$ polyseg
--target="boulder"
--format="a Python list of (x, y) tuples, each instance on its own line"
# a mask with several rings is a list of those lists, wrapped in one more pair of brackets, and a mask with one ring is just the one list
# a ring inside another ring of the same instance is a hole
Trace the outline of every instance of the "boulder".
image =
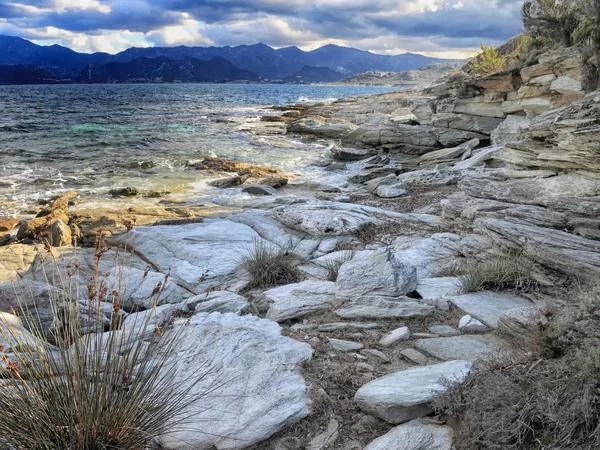
[(151, 310), (130, 314), (126, 317), (122, 323), (121, 328), (125, 333), (125, 335), (129, 335), (133, 334), (136, 338), (150, 341), (154, 340), (157, 335), (164, 331), (161, 329), (170, 322), (176, 313), (185, 313), (189, 311), (185, 303), (169, 304), (156, 307)]
[(298, 364), (310, 359), (312, 352), (310, 346), (281, 335), (281, 328), (274, 322), (249, 315), (241, 317), (235, 314), (201, 313), (188, 320), (180, 320), (175, 323), (173, 333), (181, 333), (171, 361), (174, 370), (172, 383), (192, 384), (201, 376), (201, 380), (190, 388), (190, 395), (198, 397), (188, 405), (181, 415), (188, 418), (184, 427), (175, 422), (175, 431), (161, 437), (160, 443), (165, 450), (209, 449), (226, 450), (241, 450), (267, 439), (285, 427), (309, 415), (310, 398), (304, 381), (297, 368)]
[(289, 181), (289, 179), (288, 178), (280, 177), (268, 177), (261, 180), (260, 181), (260, 185), (265, 185), (271, 187), (275, 189), (278, 189), (287, 185)]
[(140, 194), (139, 190), (137, 188), (133, 187), (126, 187), (122, 188), (118, 188), (112, 189), (109, 192), (110, 195), (114, 197), (123, 197), (136, 196)]
[(446, 426), (433, 424), (423, 420), (414, 420), (394, 428), (383, 436), (370, 443), (364, 450), (452, 450), (453, 432), (452, 428)]
[(583, 89), (581, 80), (576, 80), (568, 76), (562, 76), (551, 82), (550, 87), (551, 90), (566, 96), (582, 97), (586, 94)]
[(525, 116), (513, 115), (508, 115), (504, 121), (496, 128), (491, 132), (491, 141), (493, 146), (502, 146), (517, 139), (521, 130), (526, 128), (531, 124), (531, 119)]
[(452, 361), (434, 365), (403, 370), (377, 379), (368, 383), (359, 389), (354, 398), (358, 406), (367, 413), (393, 424), (400, 424), (432, 413), (431, 402), (446, 389), (445, 382), (463, 382), (470, 371), (473, 364), (466, 361)]
[(381, 185), (375, 190), (374, 194), (381, 198), (397, 198), (406, 195), (407, 191), (403, 183), (389, 184), (391, 185), (385, 184)]
[(59, 247), (68, 246), (72, 245), (72, 238), (71, 229), (63, 221), (59, 219), (50, 227), (50, 244), (55, 247)]
[(314, 281), (310, 280), (299, 283), (283, 286), (271, 289), (263, 293), (262, 298), (270, 304), (266, 317), (277, 322), (284, 322), (288, 320), (299, 318), (318, 311), (326, 310), (330, 310), (335, 299), (335, 283), (326, 281)]
[(381, 250), (357, 252), (352, 259), (344, 264), (339, 270), (336, 285), (336, 295), (339, 300), (355, 300), (364, 296), (375, 296), (400, 297), (416, 289), (417, 281), (416, 269), (411, 264), (398, 259), (390, 250)]
[(356, 148), (334, 148), (331, 152), (335, 158), (344, 161), (357, 161), (362, 160), (371, 156), (372, 152), (368, 149)]
[(51, 214), (57, 211), (61, 211), (64, 212), (68, 210), (70, 202), (78, 195), (76, 191), (68, 191), (57, 196), (48, 206), (38, 213), (36, 217), (43, 217)]
[(228, 188), (237, 187), (245, 183), (249, 178), (247, 174), (242, 176), (237, 176), (219, 179), (210, 182), (209, 185), (219, 188)]
[(65, 224), (69, 224), (69, 218), (64, 211), (57, 210), (45, 216), (29, 220), (22, 223), (17, 232), (17, 240), (34, 239), (41, 233), (49, 230), (52, 225), (59, 220)]

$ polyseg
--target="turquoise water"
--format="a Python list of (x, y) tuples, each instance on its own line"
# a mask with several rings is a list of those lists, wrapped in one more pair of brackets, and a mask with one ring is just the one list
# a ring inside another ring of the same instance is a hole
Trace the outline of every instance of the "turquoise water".
[(318, 145), (295, 143), (292, 151), (284, 146), (274, 145), (274, 140), (259, 138), (224, 122), (230, 119), (239, 120), (270, 114), (266, 106), (327, 101), (352, 96), (391, 91), (387, 88), (332, 86), (246, 85), (185, 84), (181, 85), (69, 85), (47, 86), (0, 86), (0, 201), (27, 205), (61, 191), (73, 189), (92, 195), (102, 195), (111, 187), (123, 184), (153, 188), (193, 182), (202, 174), (189, 172), (185, 163), (210, 155), (256, 163), (266, 163), (288, 169), (300, 165), (321, 150)]

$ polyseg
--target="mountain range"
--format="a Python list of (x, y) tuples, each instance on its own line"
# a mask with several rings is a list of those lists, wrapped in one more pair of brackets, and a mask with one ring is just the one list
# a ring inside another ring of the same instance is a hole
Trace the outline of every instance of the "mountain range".
[[(212, 80), (240, 80), (239, 76), (245, 73), (250, 81), (260, 79), (264, 81), (274, 80), (311, 82), (334, 81), (353, 75), (369, 71), (382, 71), (399, 72), (418, 68), (431, 62), (446, 61), (417, 54), (382, 55), (352, 48), (329, 45), (308, 52), (295, 47), (275, 49), (264, 44), (217, 47), (189, 47), (185, 46), (171, 47), (131, 48), (114, 55), (106, 53), (80, 53), (59, 45), (41, 46), (19, 37), (0, 36), (0, 65), (35, 65), (59, 79), (69, 79), (79, 81), (89, 81), (90, 68), (102, 78), (121, 82), (136, 78), (156, 79), (155, 75), (161, 66), (147, 60), (156, 60), (168, 66), (163, 66), (165, 73), (159, 73), (158, 79), (164, 75), (179, 81), (196, 81), (200, 76), (199, 71), (208, 70), (210, 65), (215, 65), (215, 70), (211, 71)], [(233, 67), (226, 66), (222, 60), (229, 62)], [(182, 68), (175, 67), (183, 61)], [(143, 72), (145, 67), (150, 72)], [(223, 73), (219, 72), (218, 68), (223, 69)], [(116, 71), (111, 78), (111, 71)], [(196, 61), (208, 63), (203, 65)]]

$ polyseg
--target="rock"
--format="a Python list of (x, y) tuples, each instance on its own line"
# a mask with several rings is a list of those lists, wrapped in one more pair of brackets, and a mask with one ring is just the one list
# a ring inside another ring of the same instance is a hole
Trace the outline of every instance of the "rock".
[(343, 119), (327, 118), (315, 116), (305, 117), (290, 123), (287, 127), (288, 132), (292, 133), (307, 134), (333, 139), (340, 139), (357, 128), (354, 124)]
[(375, 191), (375, 195), (382, 198), (397, 198), (406, 195), (407, 191), (404, 184), (400, 183), (388, 185), (382, 185), (378, 187)]
[(274, 195), (277, 193), (276, 189), (266, 185), (255, 184), (251, 184), (243, 188), (242, 191), (249, 194), (254, 195)]
[(464, 178), (465, 172), (461, 170), (457, 170), (453, 168), (447, 168), (449, 169), (433, 170), (417, 170), (405, 173), (400, 175), (396, 178), (396, 182), (402, 183), (408, 186), (435, 186), (454, 185)]
[(342, 307), (335, 311), (335, 314), (346, 319), (384, 319), (399, 318), (422, 317), (428, 316), (434, 313), (435, 308), (429, 305), (425, 305), (407, 297), (400, 297), (396, 298), (386, 297), (372, 297), (366, 296), (356, 300), (352, 300), (345, 303)]
[(337, 339), (329, 339), (329, 344), (334, 350), (346, 352), (355, 351), (361, 350), (364, 346), (362, 344), (350, 341)]
[(469, 315), (464, 315), (460, 320), (458, 326), (460, 330), (466, 333), (484, 333), (488, 331), (488, 327), (487, 327), (482, 323), (476, 319), (475, 319)]
[(398, 426), (383, 436), (370, 443), (364, 450), (452, 450), (453, 435), (453, 431), (451, 427), (440, 425), (436, 425), (420, 420), (415, 420), (408, 423)]
[(477, 116), (481, 116), (495, 118), (504, 118), (505, 114), (502, 107), (502, 103), (498, 102), (484, 102), (483, 97), (478, 97), (474, 99), (453, 99), (454, 103), (453, 110), (448, 112), (460, 113)]
[(440, 150), (428, 153), (420, 157), (420, 161), (419, 164), (423, 167), (429, 167), (446, 162), (451, 162), (463, 155), (472, 152), (480, 143), (480, 139), (473, 139), (463, 144), (462, 144), (457, 147)]
[(403, 327), (394, 330), (387, 335), (380, 339), (379, 344), (383, 346), (390, 346), (400, 341), (404, 341), (409, 339), (411, 334), (408, 327)]
[(146, 310), (154, 307), (155, 305), (174, 304), (183, 302), (182, 290), (173, 280), (166, 278), (163, 273), (147, 270), (142, 270), (137, 268), (124, 266), (113, 268), (110, 272), (104, 283), (110, 292), (114, 290), (118, 291), (122, 308), (127, 311)]
[(384, 362), (388, 363), (391, 361), (387, 355), (380, 351), (375, 349), (365, 349), (361, 351), (361, 353), (370, 355), (375, 357), (383, 361)]
[(442, 277), (440, 278), (426, 278), (419, 280), (415, 290), (421, 297), (424, 302), (436, 304), (441, 300), (444, 300), (450, 296), (459, 294), (462, 290), (460, 277)]
[(417, 282), (416, 269), (411, 265), (399, 259), (389, 250), (382, 250), (357, 252), (352, 259), (344, 264), (339, 270), (336, 285), (336, 297), (343, 300), (355, 300), (364, 296), (378, 296), (399, 297), (411, 292), (416, 288)]
[(14, 244), (4, 247), (0, 247), (0, 283), (4, 283), (13, 279), (17, 279), (19, 274), (26, 272), (30, 268), (38, 254), (37, 246), (20, 244)]
[(525, 116), (512, 115), (508, 115), (504, 121), (491, 133), (492, 146), (502, 146), (517, 139), (519, 135), (520, 130), (528, 127), (531, 123), (531, 119)]
[(418, 279), (436, 277), (451, 270), (455, 270), (460, 267), (464, 259), (457, 256), (462, 246), (462, 240), (460, 236), (448, 233), (435, 234), (428, 238), (418, 239), (413, 236), (405, 237), (398, 237), (393, 245), (393, 249), (397, 258), (401, 259), (408, 262), (416, 267)]
[(38, 213), (36, 217), (44, 217), (49, 215), (57, 211), (63, 212), (67, 211), (69, 207), (69, 203), (78, 195), (76, 191), (68, 191), (58, 196), (51, 202), (49, 206), (43, 209)]
[(556, 108), (549, 97), (535, 97), (533, 98), (527, 98), (503, 102), (502, 109), (506, 114), (510, 114), (517, 113), (523, 110), (533, 116), (542, 114)]
[(344, 161), (357, 161), (362, 160), (371, 156), (372, 154), (371, 150), (360, 148), (336, 148), (332, 150), (333, 156), (338, 159)]
[(470, 169), (485, 166), (486, 161), (491, 159), (498, 153), (505, 148), (501, 146), (496, 146), (494, 147), (488, 147), (482, 148), (475, 150), (469, 158), (459, 162), (455, 163), (453, 167), (456, 169)]
[(423, 366), (428, 364), (428, 358), (424, 355), (416, 350), (412, 348), (408, 348), (401, 351), (400, 354), (412, 362), (419, 365), (423, 365)]
[(479, 359), (494, 354), (499, 353), (509, 348), (509, 343), (492, 334), (485, 335), (465, 335), (453, 337), (443, 337), (417, 340), (414, 347), (444, 361), (459, 359), (474, 362)]
[[(590, 240), (561, 231), (537, 226), (533, 226), (521, 221), (513, 220), (490, 219), (478, 219), (474, 222), (476, 227), (496, 241), (504, 242), (508, 241), (521, 246), (530, 245), (538, 251), (536, 258), (539, 263), (549, 267), (553, 267), (585, 280), (596, 280), (600, 274), (600, 241)], [(528, 305), (519, 305), (513, 307), (526, 306)]]
[(586, 94), (585, 93), (582, 86), (582, 82), (579, 80), (575, 80), (568, 76), (562, 76), (551, 82), (550, 87), (551, 90), (567, 96), (582, 97)]
[(359, 408), (372, 415), (393, 424), (398, 424), (428, 415), (432, 410), (430, 403), (447, 388), (442, 382), (463, 382), (470, 371), (472, 364), (466, 361), (452, 361), (435, 365), (404, 370), (383, 377), (370, 382), (359, 389), (354, 398)]
[(22, 223), (17, 232), (17, 240), (31, 239), (35, 239), (39, 234), (50, 230), (50, 228), (56, 221), (60, 220), (65, 224), (69, 224), (69, 218), (63, 211), (57, 210), (45, 216), (29, 220)]
[(339, 323), (335, 323), (323, 324), (318, 326), (318, 332), (335, 332), (355, 329), (356, 330), (373, 330), (381, 328), (381, 324), (377, 323), (346, 322)]
[(68, 246), (72, 245), (72, 240), (71, 229), (60, 219), (54, 222), (50, 228), (50, 244), (55, 247), (59, 247)]
[(520, 308), (507, 311), (501, 314), (497, 323), (499, 331), (517, 338), (527, 338), (540, 330), (540, 329), (548, 324), (548, 319), (534, 306), (530, 306), (528, 307)]
[(333, 303), (335, 299), (335, 283), (326, 281), (314, 281), (310, 280), (299, 283), (283, 286), (271, 289), (263, 293), (262, 298), (270, 304), (266, 317), (271, 320), (278, 322), (284, 322), (288, 320), (295, 319), (320, 311), (331, 309)]
[(460, 335), (460, 332), (456, 329), (451, 326), (447, 325), (433, 325), (428, 327), (428, 330), (433, 334), (440, 335), (438, 336), (445, 337), (456, 336)]
[(366, 169), (358, 174), (351, 176), (348, 180), (349, 182), (359, 184), (364, 184), (374, 179), (384, 177), (388, 175), (399, 175), (403, 170), (396, 167), (376, 167), (374, 168)]
[(342, 137), (343, 142), (349, 145), (355, 145), (361, 147), (383, 147), (391, 149), (402, 149), (404, 154), (412, 154), (419, 155), (440, 147), (438, 132), (436, 128), (429, 126), (425, 126), (398, 124), (389, 121), (377, 125), (373, 124), (368, 124), (362, 125), (350, 133)]
[(132, 333), (137, 338), (142, 339), (147, 341), (151, 341), (155, 339), (158, 331), (168, 324), (176, 313), (185, 313), (189, 311), (186, 304), (181, 303), (179, 304), (166, 304), (146, 311), (130, 314), (126, 317), (121, 326), (121, 330), (125, 331), (126, 335)]
[[(256, 241), (265, 242), (250, 226), (221, 219), (212, 219), (199, 224), (166, 226), (138, 227), (131, 232), (128, 241), (128, 246), (144, 259), (149, 261), (163, 273), (171, 273), (171, 279), (180, 282), (190, 290), (199, 293), (216, 285), (221, 289), (227, 289), (227, 282), (233, 282), (233, 275), (241, 263), (240, 255), (250, 250)], [(235, 277), (235, 282), (239, 283), (239, 278)]]
[(272, 216), (285, 225), (293, 229), (307, 233), (313, 236), (336, 236), (349, 234), (353, 234), (363, 225), (369, 223), (377, 223), (377, 220), (362, 211), (343, 210), (327, 204), (301, 204), (288, 207), (286, 206), (277, 208), (271, 212)]
[(213, 291), (206, 294), (202, 294), (195, 296), (189, 298), (186, 302), (190, 310), (195, 310), (196, 313), (209, 313), (213, 312), (228, 313), (234, 313), (239, 314), (247, 312), (249, 304), (246, 298), (232, 292), (224, 291)]
[(479, 320), (491, 328), (497, 328), (497, 322), (500, 315), (504, 312), (512, 309), (531, 306), (531, 302), (515, 295), (490, 292), (485, 291), (449, 297), (449, 301), (457, 307), (471, 316)]
[(263, 185), (271, 187), (275, 189), (278, 189), (287, 185), (289, 181), (289, 179), (288, 178), (280, 177), (268, 177), (261, 180), (260, 179), (260, 184)]
[(396, 174), (390, 174), (383, 177), (375, 178), (367, 182), (366, 186), (367, 192), (372, 193), (370, 194), (375, 194), (378, 189), (383, 186), (389, 185), (393, 185), (398, 184), (398, 180)]
[(10, 233), (6, 233), (0, 232), (0, 246), (4, 246), (9, 244), (13, 239), (12, 235)]
[(25, 328), (20, 318), (12, 314), (5, 312), (0, 312), (0, 344), (3, 348), (2, 353), (23, 353), (27, 354), (30, 352), (42, 351), (47, 348), (48, 344), (32, 334)]
[(20, 223), (20, 219), (12, 217), (0, 216), (0, 233), (13, 231), (12, 230)]
[(167, 450), (207, 449), (213, 446), (219, 450), (240, 450), (267, 439), (278, 431), (308, 415), (310, 400), (306, 386), (297, 368), (298, 364), (311, 358), (312, 351), (309, 345), (281, 336), (281, 329), (275, 322), (250, 316), (238, 316), (234, 314), (201, 313), (186, 321), (176, 321), (174, 333), (178, 333), (183, 326), (182, 335), (171, 360), (174, 365), (173, 383), (190, 383), (198, 379), (189, 374), (203, 375), (203, 379), (189, 390), (191, 395), (202, 395), (186, 408), (182, 415), (190, 418), (185, 427), (175, 427), (175, 432), (162, 436), (159, 443)]
[(334, 418), (330, 419), (327, 427), (325, 431), (314, 437), (309, 443), (306, 450), (324, 450), (328, 448), (335, 443), (339, 436), (340, 425)]
[(249, 175), (244, 175), (242, 176), (237, 176), (215, 180), (210, 182), (209, 185), (219, 188), (228, 188), (237, 187), (245, 183), (249, 179)]
[(224, 172), (231, 173), (236, 173), (241, 176), (248, 175), (253, 178), (259, 178), (273, 175), (281, 173), (278, 169), (262, 166), (257, 166), (236, 161), (227, 160), (216, 157), (205, 157), (202, 161), (192, 165), (193, 169), (205, 171), (211, 173), (220, 173)]
[(139, 190), (137, 188), (133, 187), (123, 187), (125, 188), (121, 188), (111, 189), (109, 192), (110, 195), (114, 197), (123, 197), (136, 196), (140, 194)]
[(441, 113), (433, 115), (433, 125), (442, 128), (448, 128), (479, 133), (487, 135), (493, 130), (502, 122), (502, 118), (477, 116), (467, 114), (447, 113)]

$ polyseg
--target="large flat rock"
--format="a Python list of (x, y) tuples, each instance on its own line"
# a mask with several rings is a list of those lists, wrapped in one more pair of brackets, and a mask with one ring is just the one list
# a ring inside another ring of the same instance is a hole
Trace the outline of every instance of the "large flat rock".
[(459, 359), (474, 362), (483, 357), (500, 352), (508, 348), (508, 343), (502, 339), (492, 334), (484, 335), (469, 335), (423, 339), (416, 341), (415, 347), (441, 360), (445, 361)]
[(422, 317), (433, 314), (436, 309), (432, 306), (424, 304), (408, 297), (396, 297), (398, 298), (375, 296), (365, 296), (357, 299), (346, 302), (343, 306), (335, 311), (335, 314), (345, 319), (380, 319), (399, 318)]
[(370, 443), (364, 450), (452, 450), (453, 432), (451, 427), (428, 423), (423, 420), (418, 419), (394, 428), (383, 436)]
[(491, 328), (498, 328), (498, 319), (504, 312), (533, 305), (529, 300), (510, 294), (485, 291), (449, 297), (449, 301), (454, 305)]
[(397, 372), (372, 381), (360, 388), (354, 398), (358, 406), (367, 413), (391, 423), (398, 424), (417, 418), (425, 416), (432, 412), (430, 404), (438, 395), (446, 389), (441, 380), (462, 382), (471, 370), (472, 363), (465, 361), (452, 361), (429, 366), (414, 368)]
[(246, 225), (218, 219), (220, 220), (208, 220), (204, 223), (175, 226), (136, 227), (129, 235), (128, 246), (134, 249), (138, 255), (166, 274), (170, 272), (171, 277), (181, 282), (188, 288), (200, 293), (211, 287), (217, 286), (222, 287), (223, 282), (234, 273), (242, 261), (244, 253), (250, 251), (255, 241), (263, 241), (257, 232)]
[(176, 431), (161, 438), (162, 447), (168, 450), (241, 450), (266, 439), (286, 426), (303, 418), (309, 414), (310, 400), (305, 383), (297, 368), (298, 363), (310, 359), (312, 352), (310, 346), (281, 335), (281, 328), (275, 322), (250, 316), (239, 316), (235, 314), (201, 313), (186, 321), (182, 320), (175, 324), (176, 330), (183, 326), (181, 337), (171, 360), (175, 366), (174, 383), (190, 383), (197, 380), (189, 374), (202, 374), (203, 379), (190, 389), (190, 395), (205, 394), (190, 404), (181, 415), (189, 417), (184, 426), (176, 427)]

